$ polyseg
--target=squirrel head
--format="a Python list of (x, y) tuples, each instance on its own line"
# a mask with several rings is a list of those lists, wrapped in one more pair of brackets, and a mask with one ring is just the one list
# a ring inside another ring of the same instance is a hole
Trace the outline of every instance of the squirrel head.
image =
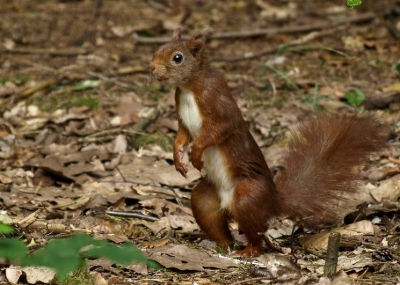
[(171, 41), (163, 45), (157, 50), (152, 59), (149, 68), (151, 73), (161, 82), (183, 87), (188, 86), (193, 79), (198, 77), (200, 73), (204, 70), (206, 63), (204, 51), (205, 43), (205, 36), (201, 33), (196, 34), (191, 38), (188, 41), (181, 39), (181, 29), (178, 28), (174, 30)]

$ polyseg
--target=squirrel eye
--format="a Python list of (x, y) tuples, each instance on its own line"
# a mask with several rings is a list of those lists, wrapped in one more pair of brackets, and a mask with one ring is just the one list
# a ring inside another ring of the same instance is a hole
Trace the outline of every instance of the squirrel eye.
[(183, 55), (181, 54), (175, 54), (173, 58), (173, 61), (177, 63), (178, 63), (182, 62), (183, 58)]

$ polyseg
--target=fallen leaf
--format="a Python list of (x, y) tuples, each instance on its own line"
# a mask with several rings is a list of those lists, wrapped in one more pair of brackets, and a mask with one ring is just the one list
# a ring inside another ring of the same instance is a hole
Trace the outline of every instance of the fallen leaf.
[(43, 267), (22, 267), (20, 270), (25, 273), (27, 281), (30, 284), (35, 284), (39, 282), (48, 283), (49, 283), (54, 279), (55, 275), (55, 271), (51, 269)]
[(135, 157), (131, 163), (124, 165), (120, 165), (119, 168), (120, 171), (127, 181), (134, 181), (139, 184), (160, 185), (164, 185), (182, 187), (189, 187), (189, 183), (190, 184), (201, 177), (199, 171), (193, 168), (189, 168), (189, 172), (187, 174), (187, 178), (183, 177), (176, 171), (174, 166), (168, 163), (164, 160), (158, 160), (153, 157), (144, 157)]
[(359, 36), (343, 36), (342, 39), (342, 41), (346, 50), (357, 51), (363, 51), (364, 49), (364, 44), (363, 39)]
[(375, 200), (376, 202), (381, 203), (381, 202), (386, 200), (393, 201), (397, 201), (400, 196), (400, 174), (399, 174), (380, 182), (379, 186), (368, 189), (370, 193)]
[(302, 236), (299, 240), (301, 245), (308, 249), (320, 249), (324, 251), (326, 250), (328, 245), (328, 241), (330, 233), (334, 231), (344, 235), (344, 234), (352, 236), (357, 235), (372, 235), (376, 232), (373, 225), (370, 221), (364, 220), (342, 227), (336, 228), (330, 231), (311, 235)]
[(230, 267), (238, 267), (238, 264), (233, 259), (222, 258), (214, 256), (210, 256), (209, 254), (190, 248), (185, 245), (167, 245), (167, 246), (155, 248), (147, 251), (147, 257), (156, 261), (162, 265), (167, 268), (175, 268), (181, 270), (190, 270), (203, 271), (207, 268), (213, 268), (226, 269)]
[(144, 248), (152, 248), (164, 246), (168, 243), (169, 239), (170, 238), (165, 238), (154, 241), (146, 241), (142, 242), (141, 246)]
[(292, 259), (288, 256), (284, 256), (279, 254), (265, 254), (256, 259), (259, 261), (265, 266), (267, 270), (272, 276), (275, 280), (282, 281), (298, 280), (301, 276), (301, 271), (299, 267), (290, 260)]
[(389, 86), (382, 88), (382, 91), (385, 92), (389, 92), (393, 91), (400, 92), (400, 82), (397, 82)]

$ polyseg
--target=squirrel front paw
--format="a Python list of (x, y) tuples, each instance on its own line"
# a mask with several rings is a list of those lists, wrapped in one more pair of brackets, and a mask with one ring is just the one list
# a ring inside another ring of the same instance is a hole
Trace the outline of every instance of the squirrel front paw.
[(180, 148), (176, 151), (174, 153), (174, 164), (177, 171), (181, 173), (180, 174), (186, 178), (187, 178), (187, 174), (188, 170), (186, 163), (185, 163), (181, 160), (183, 160), (184, 147)]
[(197, 169), (200, 171), (203, 169), (204, 164), (202, 160), (202, 150), (195, 144), (194, 144), (191, 151), (191, 157), (192, 165)]
[(176, 170), (180, 172), (180, 174), (186, 178), (187, 178), (187, 173), (188, 171), (187, 166), (186, 164), (182, 162), (177, 162), (179, 163), (175, 163), (175, 166)]

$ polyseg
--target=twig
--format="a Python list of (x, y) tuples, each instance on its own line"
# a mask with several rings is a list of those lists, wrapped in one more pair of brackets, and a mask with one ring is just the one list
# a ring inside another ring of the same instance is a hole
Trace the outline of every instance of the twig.
[(138, 218), (150, 221), (159, 221), (159, 218), (151, 216), (145, 215), (138, 213), (126, 212), (114, 211), (110, 211), (108, 210), (104, 213), (111, 216), (115, 216), (133, 218)]
[[(219, 57), (213, 58), (212, 57), (212, 61), (217, 61), (234, 62), (244, 60), (249, 60), (258, 58), (264, 55), (270, 54), (274, 53), (278, 51), (287, 50), (291, 51), (293, 50), (311, 48), (319, 49), (323, 49), (340, 54), (340, 55), (348, 57), (348, 55), (342, 52), (322, 45), (318, 45), (302, 46), (302, 45), (308, 42), (317, 38), (333, 34), (339, 32), (337, 31), (346, 28), (342, 26), (335, 28), (322, 31), (318, 32), (312, 32), (287, 44), (281, 45), (277, 47), (272, 47), (262, 51), (255, 53), (248, 53), (244, 56), (231, 57), (217, 58)], [(297, 46), (301, 46), (302, 47), (297, 48)]]
[(394, 122), (391, 127), (391, 133), (395, 133), (395, 129), (398, 123), (399, 123), (400, 117), (400, 111), (399, 111)]
[(55, 56), (61, 56), (70, 57), (84, 54), (88, 54), (89, 52), (88, 50), (80, 49), (79, 48), (71, 49), (58, 50), (53, 48), (48, 49), (26, 48), (20, 48), (8, 49), (0, 48), (0, 53), (7, 53), (28, 54), (43, 54)]
[(316, 83), (314, 87), (313, 100), (312, 104), (312, 108), (313, 112), (315, 112), (317, 108), (318, 92), (318, 84)]
[(59, 71), (56, 69), (51, 67), (36, 63), (30, 60), (27, 60), (20, 58), (21, 62), (25, 64), (29, 65), (35, 68), (46, 71), (54, 73), (56, 73)]
[[(86, 142), (93, 142), (96, 140), (90, 140), (93, 138), (100, 137), (105, 135), (109, 135), (113, 133), (119, 133), (119, 132), (130, 135), (137, 135), (148, 136), (150, 135), (143, 132), (131, 130), (124, 130), (119, 126), (114, 128), (100, 131), (89, 134), (82, 138), (79, 138), (78, 141), (79, 143)], [(124, 127), (129, 127), (129, 125), (128, 125)]]
[(268, 78), (269, 82), (270, 81), (272, 88), (273, 94), (271, 100), (271, 102), (274, 102), (275, 101), (276, 93), (277, 95), (276, 87), (273, 80), (269, 77)]
[(117, 85), (127, 89), (132, 89), (133, 87), (125, 83), (121, 82), (117, 80), (103, 75), (95, 72), (89, 71), (86, 73), (88, 74), (95, 77), (99, 78), (105, 81), (111, 82)]
[(118, 166), (118, 164), (115, 168), (120, 175), (124, 182), (127, 182), (127, 180), (120, 170)]
[(330, 278), (336, 273), (338, 258), (338, 254), (340, 242), (341, 234), (338, 232), (331, 232), (328, 242), (327, 253), (325, 261), (324, 274), (324, 276), (326, 276)]
[(160, 2), (152, 0), (148, 0), (150, 1), (147, 1), (147, 5), (148, 5), (153, 8), (165, 14), (170, 14), (172, 13), (172, 9), (169, 7)]
[(116, 74), (119, 75), (125, 75), (139, 73), (143, 73), (148, 72), (148, 70), (142, 66), (138, 65), (131, 67), (123, 67), (118, 70), (117, 70)]
[(332, 48), (319, 44), (310, 44), (306, 45), (299, 45), (286, 49), (290, 51), (306, 50), (310, 50), (314, 49), (321, 50), (325, 50), (330, 52), (335, 53), (346, 58), (351, 58), (351, 56), (339, 50)]
[(259, 233), (259, 234), (262, 238), (268, 247), (273, 250), (281, 253), (283, 252), (281, 247), (280, 246), (273, 243), (271, 241), (266, 234), (262, 233)]
[(257, 277), (253, 278), (237, 281), (233, 283), (230, 284), (232, 285), (247, 284), (248, 284), (265, 279), (264, 277)]
[(103, 1), (101, 0), (95, 0), (93, 12), (92, 17), (92, 23), (94, 23), (99, 17), (101, 8), (103, 5)]
[(295, 84), (286, 74), (277, 69), (271, 65), (267, 65), (267, 67), (276, 73), (282, 78), (289, 84), (297, 90), (301, 95), (305, 96), (304, 92), (300, 89), (300, 87)]
[[(335, 22), (322, 22), (309, 25), (288, 27), (276, 28), (260, 29), (240, 31), (228, 32), (213, 33), (208, 36), (209, 39), (224, 39), (239, 38), (261, 36), (271, 36), (277, 34), (287, 34), (305, 32), (328, 29), (334, 27), (345, 24), (355, 23), (359, 22), (370, 21), (377, 16), (373, 13), (370, 12), (346, 18)], [(170, 37), (151, 37), (153, 38), (141, 37), (134, 33), (134, 40), (136, 43), (149, 44), (161, 44), (170, 41)]]
[(40, 90), (45, 89), (51, 86), (56, 84), (57, 82), (56, 80), (52, 79), (50, 80), (49, 80), (41, 82), (34, 86), (25, 90), (21, 93), (22, 97), (24, 97), (24, 98), (28, 97), (36, 92)]

